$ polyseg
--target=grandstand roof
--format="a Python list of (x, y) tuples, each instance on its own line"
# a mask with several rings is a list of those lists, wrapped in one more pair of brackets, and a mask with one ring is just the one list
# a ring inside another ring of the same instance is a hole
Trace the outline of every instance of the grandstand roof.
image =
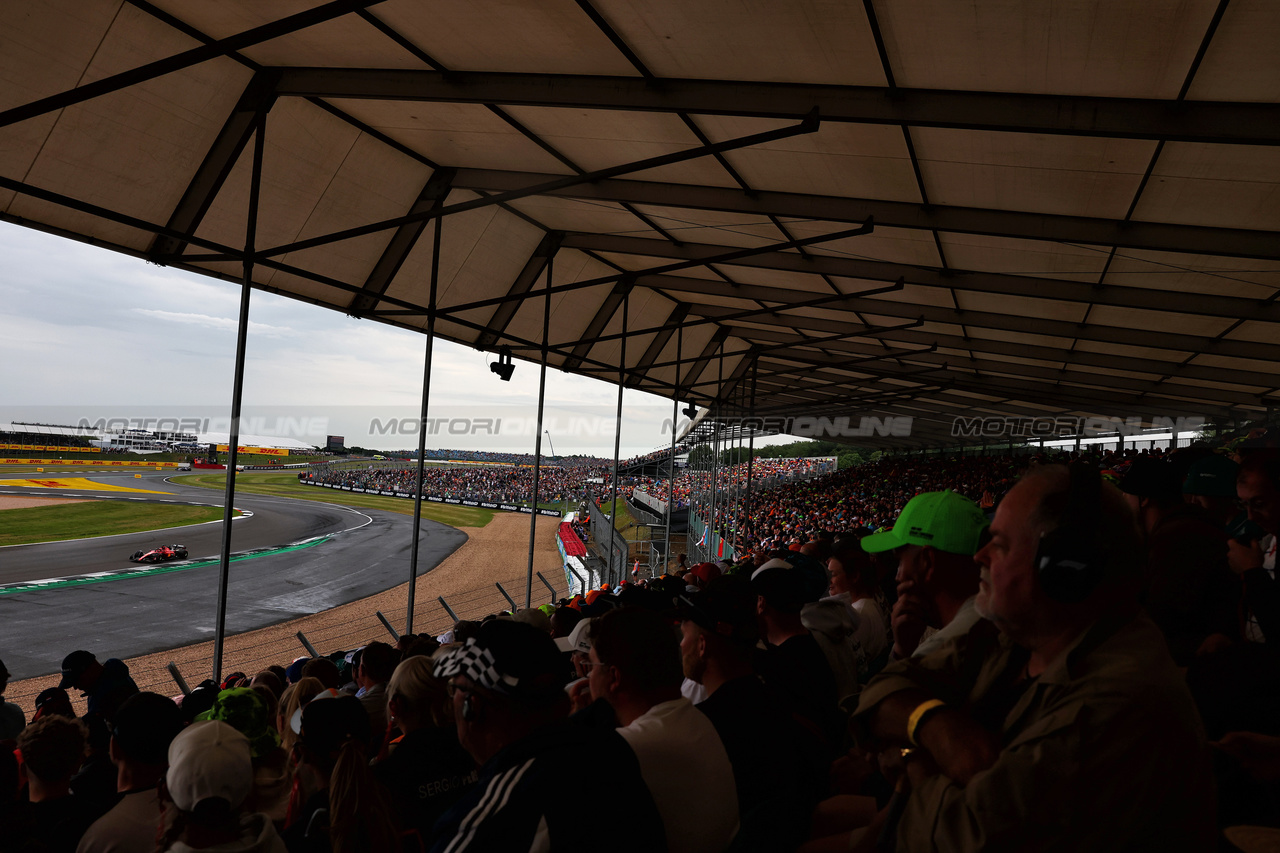
[(97, 437), (101, 431), (91, 427), (77, 427), (43, 424), (0, 422), (0, 434), (12, 434), (16, 433), (38, 435), (63, 436)]
[(616, 382), (621, 361), (629, 386), (706, 405), (718, 397), (765, 414), (913, 416), (910, 438), (868, 438), (873, 446), (947, 440), (953, 415), (1259, 416), (1280, 399), (1280, 4), (1243, 0), (1011, 2), (777, 0), (748, 6), (716, 0), (628, 0), (250, 2), (246, 0), (33, 0), (0, 8), (0, 217), (157, 261), (234, 280), (242, 274), (258, 118), (265, 114), (254, 279), (259, 288), (408, 329), (426, 330), (433, 270), (438, 259), (437, 335), (535, 360), (542, 340), (545, 283), (550, 273), (550, 365)]

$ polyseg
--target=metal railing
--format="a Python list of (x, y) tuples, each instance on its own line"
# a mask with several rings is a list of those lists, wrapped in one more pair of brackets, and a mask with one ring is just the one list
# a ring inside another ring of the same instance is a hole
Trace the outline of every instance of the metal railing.
[[(440, 598), (423, 596), (414, 609), (414, 623), (417, 633), (434, 637), (445, 633), (454, 623), (450, 610), (463, 620), (476, 620), (511, 609), (508, 600), (499, 588), (484, 586), (453, 596), (443, 605)], [(400, 625), (406, 624), (407, 605), (362, 614), (340, 624), (307, 628), (306, 639), (322, 654), (357, 648), (375, 640), (388, 641), (388, 632), (383, 620)], [(229, 637), (224, 654), (223, 673), (241, 671), (251, 675), (273, 664), (285, 666), (308, 651), (302, 646), (283, 641), (268, 629), (258, 629), (264, 636), (249, 643), (239, 643), (236, 636)], [(170, 695), (175, 694), (175, 682), (169, 668), (170, 661), (159, 655), (145, 655), (146, 664), (130, 663), (130, 674), (141, 690)], [(34, 711), (34, 700), (49, 680), (58, 678), (56, 674), (26, 681), (33, 687), (19, 689), (20, 685), (10, 685), (4, 700), (18, 704), (29, 718)], [(539, 573), (540, 584), (535, 584), (534, 607), (568, 597), (572, 594), (559, 576), (544, 577)], [(213, 648), (182, 664), (186, 676), (206, 674), (212, 670)], [(78, 714), (84, 712), (83, 701), (72, 691)]]

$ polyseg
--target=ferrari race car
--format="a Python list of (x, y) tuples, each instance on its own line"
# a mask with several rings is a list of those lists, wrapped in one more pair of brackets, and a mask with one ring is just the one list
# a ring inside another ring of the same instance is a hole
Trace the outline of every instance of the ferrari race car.
[(153, 563), (177, 559), (186, 559), (188, 555), (187, 548), (183, 545), (176, 545), (161, 546), (148, 550), (138, 550), (130, 556), (130, 561), (135, 562)]

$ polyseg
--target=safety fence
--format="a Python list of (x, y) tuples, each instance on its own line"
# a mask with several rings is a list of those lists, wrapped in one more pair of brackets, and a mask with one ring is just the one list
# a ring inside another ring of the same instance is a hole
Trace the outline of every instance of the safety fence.
[[(293, 631), (303, 629), (307, 640), (321, 655), (357, 648), (375, 640), (394, 643), (395, 639), (386, 622), (399, 632), (405, 626), (408, 609), (407, 605), (356, 614), (352, 618), (328, 622), (307, 616), (281, 625), (228, 638), (223, 661), (223, 674), (241, 671), (251, 675), (274, 663), (285, 666), (308, 651)], [(506, 590), (497, 584), (477, 588), (445, 598), (423, 595), (422, 579), (414, 612), (414, 633), (436, 637), (450, 630), (456, 620), (476, 620), (523, 605), (524, 590)], [(149, 655), (130, 662), (130, 673), (141, 690), (173, 695), (179, 692), (167, 665), (170, 661), (182, 657), (181, 673), (192, 687), (210, 675), (213, 664), (213, 646), (209, 644), (193, 657), (181, 648), (165, 653)], [(30, 719), (38, 693), (57, 680), (57, 675), (10, 685), (4, 700), (18, 704)], [(532, 606), (553, 603), (572, 594), (563, 578), (535, 573)], [(51, 666), (57, 667), (57, 659), (65, 650), (51, 650)], [(97, 650), (101, 661), (111, 656), (110, 650)], [(73, 701), (82, 703), (72, 690)], [(290, 631), (282, 638), (281, 631)]]
[[(630, 543), (616, 527), (612, 513), (606, 513), (599, 502), (602, 498), (592, 495), (590, 499), (594, 508), (590, 515), (590, 536), (596, 547), (596, 552), (603, 565), (602, 573), (604, 581), (617, 582), (625, 573), (630, 551)], [(620, 495), (619, 500), (624, 500)]]

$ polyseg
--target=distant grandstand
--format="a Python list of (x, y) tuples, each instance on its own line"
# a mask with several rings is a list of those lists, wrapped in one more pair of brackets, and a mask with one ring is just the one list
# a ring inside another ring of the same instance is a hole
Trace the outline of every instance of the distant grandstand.
[[(221, 446), (218, 452), (225, 451), (229, 436), (225, 433), (201, 433), (123, 428), (113, 429), (100, 426), (78, 426), (17, 422), (0, 422), (0, 448), (11, 455), (41, 455), (53, 452), (121, 452), (145, 453), (176, 452), (199, 453), (211, 446)], [(244, 451), (271, 450), (285, 452), (317, 452), (314, 445), (283, 437), (240, 434), (239, 445)]]

